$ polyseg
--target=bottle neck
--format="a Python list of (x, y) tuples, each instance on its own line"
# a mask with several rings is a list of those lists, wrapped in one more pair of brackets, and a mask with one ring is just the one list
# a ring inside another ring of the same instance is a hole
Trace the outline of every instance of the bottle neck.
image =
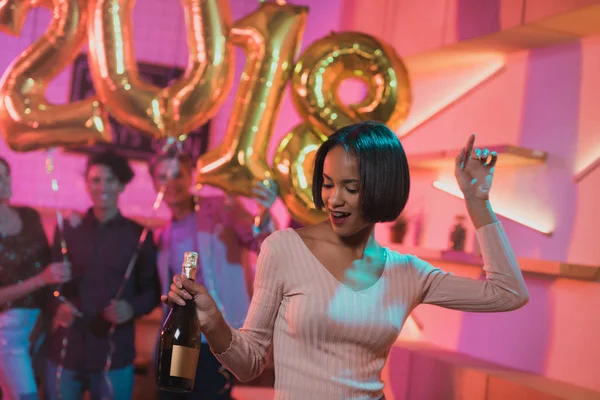
[(193, 300), (185, 300), (185, 305), (174, 304), (171, 311), (172, 317), (170, 313), (170, 318), (175, 321), (183, 319), (188, 319), (192, 316), (196, 317), (196, 306)]
[(174, 311), (179, 310), (183, 310), (180, 312), (182, 312), (187, 314), (188, 312), (194, 314), (195, 314), (196, 307), (194, 301), (195, 300), (185, 300), (185, 305), (173, 304), (173, 309)]
[(196, 267), (187, 266), (183, 266), (182, 269), (182, 275), (191, 280), (195, 280), (196, 276)]

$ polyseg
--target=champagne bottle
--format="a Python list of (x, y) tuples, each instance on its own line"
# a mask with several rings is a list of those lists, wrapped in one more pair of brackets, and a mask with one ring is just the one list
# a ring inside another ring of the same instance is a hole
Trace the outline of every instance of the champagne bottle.
[[(174, 304), (162, 327), (158, 346), (157, 373), (157, 384), (159, 389), (174, 392), (189, 392), (193, 390), (201, 342), (201, 331), (193, 300), (186, 300), (186, 306)], [(182, 267), (182, 274), (194, 281), (197, 266), (198, 254), (194, 252), (185, 252)]]

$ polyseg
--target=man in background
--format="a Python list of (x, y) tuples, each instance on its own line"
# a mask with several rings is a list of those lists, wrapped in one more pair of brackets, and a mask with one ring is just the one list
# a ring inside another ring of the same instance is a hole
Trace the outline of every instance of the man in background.
[[(128, 400), (132, 398), (134, 378), (135, 338), (134, 319), (148, 313), (159, 304), (160, 296), (156, 265), (156, 248), (150, 231), (143, 243), (138, 247), (143, 227), (122, 215), (118, 205), (119, 198), (126, 186), (135, 177), (127, 159), (111, 152), (90, 156), (86, 166), (85, 183), (92, 205), (77, 226), (66, 224), (63, 232), (68, 251), (67, 256), (72, 265), (73, 279), (61, 288), (61, 293), (77, 310), (53, 298), (48, 307), (53, 316), (53, 328), (49, 338), (48, 356), (44, 382), (45, 399), (79, 400), (83, 398), (83, 393), (88, 389), (92, 400), (110, 399), (117, 400)], [(132, 258), (139, 251), (133, 271), (119, 299), (115, 297), (124, 280), (125, 273)], [(60, 237), (57, 230), (54, 240), (53, 257), (55, 261), (62, 260)], [(111, 343), (114, 347), (110, 369), (105, 377), (104, 371)], [(112, 325), (116, 327), (113, 334), (109, 334)], [(67, 346), (63, 347), (65, 338)]]
[[(215, 300), (228, 323), (236, 329), (242, 326), (249, 307), (253, 278), (246, 258), (246, 250), (258, 251), (262, 240), (274, 230), (270, 209), (277, 196), (277, 185), (273, 182), (258, 184), (254, 191), (258, 212), (256, 217), (251, 216), (241, 202), (225, 196), (198, 197), (191, 194), (193, 163), (187, 155), (174, 151), (160, 154), (151, 161), (149, 167), (155, 188), (158, 192), (165, 185), (164, 201), (172, 213), (172, 219), (159, 236), (158, 265), (162, 293), (167, 293), (173, 276), (181, 273), (182, 254), (187, 251), (196, 251), (199, 255), (196, 281), (204, 285)], [(193, 393), (184, 394), (160, 391), (160, 400), (230, 400), (233, 382), (233, 376), (222, 367), (212, 353), (203, 337)], [(165, 307), (163, 322), (168, 312)]]

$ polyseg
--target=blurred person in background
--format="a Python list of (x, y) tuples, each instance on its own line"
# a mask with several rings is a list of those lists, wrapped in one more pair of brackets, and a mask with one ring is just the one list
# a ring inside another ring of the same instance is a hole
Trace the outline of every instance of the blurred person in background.
[(7, 161), (0, 157), (0, 384), (2, 391), (1, 399), (12, 400), (38, 399), (38, 393), (32, 366), (30, 336), (40, 314), (40, 308), (45, 296), (45, 289), (50, 285), (67, 282), (71, 277), (70, 264), (61, 262), (51, 263), (50, 248), (44, 231), (39, 213), (32, 208), (11, 206), (9, 202), (12, 196), (11, 170)]
[[(158, 305), (159, 291), (156, 264), (156, 248), (151, 231), (145, 238), (131, 276), (119, 298), (115, 297), (124, 279), (125, 273), (138, 245), (143, 227), (134, 221), (123, 216), (119, 210), (118, 201), (127, 184), (133, 179), (134, 173), (126, 159), (112, 152), (106, 152), (90, 156), (86, 165), (85, 180), (87, 191), (93, 206), (83, 215), (79, 224), (66, 224), (63, 233), (73, 271), (73, 279), (63, 286), (62, 293), (83, 315), (79, 318), (71, 307), (52, 298), (48, 308), (53, 317), (53, 331), (49, 338), (48, 353), (44, 383), (44, 394), (47, 399), (81, 400), (85, 391), (89, 391), (92, 399), (128, 400), (132, 398), (134, 381), (135, 335), (134, 319), (148, 313)], [(52, 255), (55, 260), (62, 258), (59, 232), (55, 236)], [(110, 369), (105, 380), (104, 372), (111, 341), (114, 347)], [(68, 341), (65, 358), (61, 357), (62, 344), (65, 337)], [(108, 336), (112, 325), (116, 327), (113, 334)], [(59, 377), (59, 366), (63, 367)]]
[[(253, 191), (258, 207), (257, 216), (253, 217), (241, 202), (229, 196), (194, 196), (191, 192), (193, 163), (189, 156), (172, 149), (157, 155), (149, 164), (149, 170), (157, 193), (165, 185), (164, 201), (172, 213), (171, 222), (159, 233), (158, 266), (162, 291), (166, 293), (174, 275), (180, 274), (183, 254), (187, 251), (193, 251), (199, 254), (196, 280), (209, 288), (228, 322), (238, 328), (242, 326), (250, 304), (253, 277), (246, 251), (258, 251), (263, 240), (276, 229), (269, 210), (276, 199), (278, 190), (274, 182), (260, 182)], [(182, 394), (160, 391), (160, 400), (230, 400), (233, 383), (233, 377), (214, 357), (203, 336), (194, 387), (191, 393)], [(166, 319), (169, 310), (165, 307), (162, 322)]]

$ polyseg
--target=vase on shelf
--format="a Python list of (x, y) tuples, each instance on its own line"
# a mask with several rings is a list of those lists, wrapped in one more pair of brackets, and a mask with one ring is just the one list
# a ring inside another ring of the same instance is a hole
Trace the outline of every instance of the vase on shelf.
[(464, 223), (466, 218), (464, 215), (457, 215), (455, 218), (455, 223), (450, 233), (448, 248), (453, 251), (463, 252), (465, 248), (466, 232), (467, 233)]

